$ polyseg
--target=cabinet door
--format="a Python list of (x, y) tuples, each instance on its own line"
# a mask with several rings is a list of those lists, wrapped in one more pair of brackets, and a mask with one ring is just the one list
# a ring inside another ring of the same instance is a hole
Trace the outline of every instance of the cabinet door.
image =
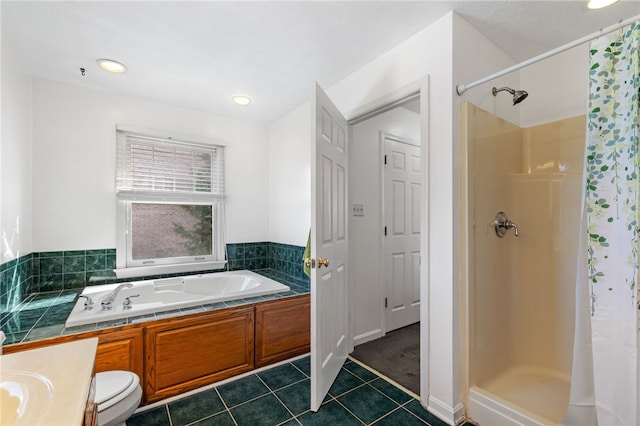
[(147, 401), (152, 402), (251, 370), (254, 366), (253, 338), (254, 334), (254, 308), (252, 307), (234, 308), (199, 316), (195, 318), (170, 320), (161, 324), (151, 325), (146, 328), (145, 342), (146, 370), (145, 386)]
[(141, 329), (132, 329), (134, 330), (113, 331), (98, 336), (99, 340), (96, 356), (95, 371), (100, 372), (118, 370), (132, 371), (140, 377), (141, 381), (144, 379), (143, 362), (143, 334)]
[(310, 348), (310, 296), (307, 295), (284, 300), (263, 303), (256, 306), (256, 368), (309, 352)]

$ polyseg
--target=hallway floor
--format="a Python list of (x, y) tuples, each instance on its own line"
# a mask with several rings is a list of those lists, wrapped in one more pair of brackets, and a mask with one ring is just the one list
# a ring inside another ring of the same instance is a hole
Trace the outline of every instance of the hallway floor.
[(310, 400), (310, 360), (309, 356), (271, 368), (183, 397), (135, 414), (127, 422), (127, 426), (146, 426), (227, 425), (232, 426), (321, 425), (420, 425), (443, 426), (447, 425), (423, 408), (418, 400), (357, 363), (347, 360), (318, 412), (314, 413), (309, 410)]

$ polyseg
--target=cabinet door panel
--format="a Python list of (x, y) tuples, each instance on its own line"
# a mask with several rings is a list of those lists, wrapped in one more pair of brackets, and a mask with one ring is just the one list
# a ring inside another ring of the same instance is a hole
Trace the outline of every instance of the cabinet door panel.
[(101, 372), (115, 370), (120, 370), (131, 371), (137, 374), (143, 380), (143, 345), (142, 330), (136, 329), (109, 333), (99, 336), (99, 342), (97, 351), (95, 368), (96, 372)]
[(268, 302), (256, 306), (256, 366), (258, 367), (266, 365), (298, 355), (309, 352), (310, 344), (310, 300), (309, 295), (280, 301)]
[(253, 307), (223, 311), (195, 319), (176, 320), (166, 324), (147, 326), (146, 342), (147, 377), (146, 384), (147, 397), (149, 402), (167, 397), (253, 369)]

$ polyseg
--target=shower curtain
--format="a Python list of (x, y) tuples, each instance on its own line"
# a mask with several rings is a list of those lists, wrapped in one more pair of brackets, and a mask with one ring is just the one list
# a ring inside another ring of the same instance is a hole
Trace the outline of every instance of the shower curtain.
[(590, 44), (590, 75), (585, 164), (586, 187), (582, 215), (583, 232), (576, 287), (576, 319), (570, 403), (563, 425), (597, 425), (604, 426), (640, 424), (638, 358), (639, 343), (638, 250), (640, 228), (639, 213), (640, 174), (638, 153), (640, 117), (640, 21), (609, 35), (600, 37)]

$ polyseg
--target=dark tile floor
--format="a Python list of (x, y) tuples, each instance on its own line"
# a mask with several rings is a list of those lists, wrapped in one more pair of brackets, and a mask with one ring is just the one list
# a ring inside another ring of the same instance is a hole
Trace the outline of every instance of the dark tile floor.
[(310, 399), (310, 358), (306, 357), (242, 378), (135, 414), (127, 422), (127, 426), (157, 426), (215, 425), (246, 426), (305, 425), (420, 425), (443, 426), (447, 425), (424, 409), (418, 400), (351, 360), (347, 360), (318, 412), (309, 411)]

